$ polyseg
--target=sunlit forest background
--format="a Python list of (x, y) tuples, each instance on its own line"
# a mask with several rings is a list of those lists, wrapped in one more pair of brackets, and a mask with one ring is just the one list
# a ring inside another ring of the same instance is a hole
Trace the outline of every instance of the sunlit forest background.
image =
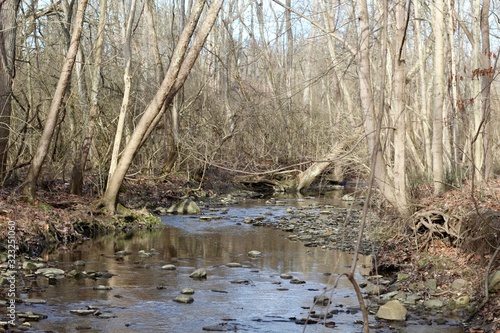
[[(377, 178), (391, 189), (386, 197), (397, 203), (398, 192), (411, 198), (414, 189), (425, 184), (437, 186), (438, 192), (452, 186), (459, 186), (466, 180), (487, 181), (500, 172), (498, 156), (499, 128), (498, 58), (500, 45), (499, 2), (486, 0), (455, 1), (451, 0), (417, 1), (238, 0), (225, 2), (191, 73), (160, 122), (135, 156), (127, 176), (167, 177), (176, 173), (195, 180), (211, 172), (231, 172), (242, 175), (274, 170), (300, 173), (318, 161), (327, 160), (333, 162), (323, 171), (336, 180), (368, 175), (374, 150), (380, 152), (377, 168), (384, 170)], [(61, 179), (70, 182), (75, 164), (79, 159), (90, 125), (92, 138), (84, 170), (84, 181), (96, 195), (104, 193), (121, 111), (124, 131), (118, 147), (123, 147), (160, 85), (163, 71), (169, 66), (173, 51), (193, 5), (193, 0), (152, 1), (148, 0), (104, 1), (90, 0), (86, 6), (80, 43), (69, 87), (66, 92), (39, 182)], [(2, 113), (4, 158), (1, 176), (4, 184), (21, 181), (35, 154), (69, 45), (78, 0), (48, 1), (20, 1), (15, 20), (17, 25), (10, 114)], [(97, 57), (100, 21), (104, 24), (101, 56)], [(2, 11), (17, 0), (2, 1)]]

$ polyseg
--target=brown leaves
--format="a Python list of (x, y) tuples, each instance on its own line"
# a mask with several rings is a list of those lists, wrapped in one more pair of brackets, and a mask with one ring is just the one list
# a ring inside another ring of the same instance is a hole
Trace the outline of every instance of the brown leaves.
[(487, 77), (492, 80), (495, 70), (491, 67), (488, 68), (482, 69), (478, 68), (473, 70), (472, 75), (472, 79), (473, 81), (476, 76), (479, 80), (479, 77), (485, 76), (489, 76)]

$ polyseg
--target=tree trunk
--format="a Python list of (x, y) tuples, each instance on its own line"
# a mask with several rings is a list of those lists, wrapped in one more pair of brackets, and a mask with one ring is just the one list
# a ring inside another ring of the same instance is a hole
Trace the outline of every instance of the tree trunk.
[(123, 76), (124, 84), (124, 93), (120, 110), (117, 127), (114, 140), (107, 187), (109, 187), (109, 181), (117, 166), (123, 134), (130, 96), (131, 86), (131, 76), (130, 72), (131, 68), (131, 47), (132, 29), (134, 22), (136, 6), (136, 0), (132, 0), (128, 11), (127, 20), (123, 33), (123, 44), (124, 66), (124, 72)]
[(82, 140), (79, 152), (77, 153), (72, 172), (70, 184), (70, 192), (73, 194), (82, 195), (83, 186), (84, 172), (93, 138), (96, 119), (98, 112), (98, 99), (101, 86), (101, 66), (104, 41), (104, 32), (106, 21), (107, 0), (100, 0), (100, 11), (98, 32), (95, 49), (94, 61), (92, 67), (91, 78), (90, 109), (88, 117), (82, 133)]
[[(470, 127), (471, 131), (470, 135), (471, 139), (471, 155), (472, 177), (478, 181), (482, 181), (482, 137), (479, 133), (481, 130), (481, 124), (482, 118), (480, 100), (477, 98), (480, 94), (480, 83), (479, 74), (476, 81), (473, 71), (472, 78), (470, 82), (471, 97), (476, 101), (471, 105), (473, 116), (472, 126)], [(471, 3), (473, 9), (472, 18), (472, 32), (473, 36), (472, 43), (471, 65), (472, 71), (479, 69), (480, 64), (479, 60), (480, 56), (480, 0), (476, 0)]]
[[(162, 174), (165, 175), (171, 172), (178, 157), (178, 142), (179, 138), (178, 133), (178, 114), (181, 102), (178, 94), (173, 103), (172, 108), (168, 109), (168, 105), (164, 104), (160, 113), (164, 114), (165, 124), (165, 136), (166, 156), (164, 165), (162, 168)], [(152, 53), (154, 58), (156, 79), (159, 86), (164, 78), (164, 70), (159, 49), (156, 25), (154, 19), (154, 10), (153, 12), (154, 2), (151, 0), (145, 0), (145, 15), (149, 30), (148, 37)], [(185, 23), (185, 2), (180, 0), (180, 5), (179, 14), (180, 16), (179, 29), (181, 33)], [(176, 18), (172, 13), (172, 21)]]
[(433, 174), (434, 194), (439, 195), (443, 193), (445, 189), (444, 176), (443, 140), (443, 115), (445, 91), (444, 38), (444, 12), (445, 8), (443, 0), (436, 0), (434, 6), (432, 23), (435, 41), (434, 60), (434, 90), (433, 133), (432, 147), (433, 157)]
[(358, 71), (360, 96), (362, 109), (365, 115), (364, 124), (369, 155), (374, 157), (375, 165), (372, 165), (376, 185), (388, 202), (392, 205), (397, 208), (398, 206), (392, 185), (392, 182), (387, 173), (387, 168), (379, 141), (380, 139), (379, 135), (380, 131), (379, 121), (375, 111), (373, 93), (372, 88), (370, 56), (370, 34), (368, 10), (366, 0), (357, 1), (359, 24), (359, 36)]
[(153, 99), (144, 112), (122, 153), (116, 169), (110, 177), (109, 181), (109, 185), (101, 200), (100, 206), (104, 206), (109, 214), (115, 214), (117, 202), (120, 187), (134, 157), (137, 151), (146, 138), (146, 134), (151, 132), (151, 129), (157, 125), (161, 118), (161, 113), (162, 108), (165, 103), (170, 104), (178, 91), (182, 86), (187, 78), (193, 66), (215, 21), (222, 4), (223, 0), (217, 0), (212, 2), (206, 15), (205, 19), (201, 25), (197, 30), (196, 36), (192, 39), (205, 4), (207, 0), (197, 0), (193, 6), (193, 11), (187, 24), (180, 37), (172, 57), (169, 68), (161, 85)]
[(303, 172), (300, 174), (297, 187), (297, 191), (301, 192), (302, 191), (307, 189), (314, 181), (317, 177), (323, 173), (326, 168), (334, 162), (338, 160), (339, 155), (342, 151), (341, 146), (335, 146), (335, 148), (327, 155), (318, 162), (314, 163)]
[(484, 128), (483, 133), (483, 143), (484, 159), (483, 176), (485, 181), (487, 181), (492, 177), (493, 173), (492, 133), (491, 119), (490, 96), (491, 86), (493, 79), (494, 71), (491, 66), (490, 33), (489, 20), (490, 0), (483, 0), (483, 4), (481, 8), (480, 20), (481, 38), (481, 66), (483, 70), (486, 70), (486, 74), (481, 76), (481, 103), (483, 123)]
[(11, 102), (12, 96), (12, 87), (15, 74), (15, 53), (16, 29), (17, 31), (16, 21), (20, 0), (5, 0), (0, 2), (0, 184), (2, 184), (6, 175), (9, 139), (10, 133)]
[(407, 24), (405, 14), (405, 2), (400, 1), (395, 4), (396, 28), (396, 47), (394, 57), (394, 111), (395, 117), (394, 122), (395, 126), (394, 141), (394, 164), (393, 168), (395, 197), (398, 211), (405, 216), (409, 216), (406, 188), (406, 94), (406, 73), (405, 71), (406, 67), (405, 58), (406, 54), (405, 50), (406, 28)]
[(70, 81), (72, 71), (79, 46), (84, 14), (88, 0), (81, 0), (78, 7), (69, 49), (66, 56), (51, 104), (45, 125), (36, 151), (31, 163), (22, 191), (29, 203), (35, 201), (37, 181), (51, 142), (57, 122), (59, 111), (63, 105), (63, 100)]
[[(424, 153), (424, 158), (426, 170), (425, 175), (427, 179), (432, 179), (432, 139), (431, 128), (432, 118), (430, 110), (430, 102), (428, 96), (428, 81), (426, 73), (426, 64), (425, 45), (423, 39), (420, 37), (422, 33), (422, 22), (416, 20), (415, 25), (415, 44), (417, 48), (418, 59), (419, 85), (418, 98), (414, 99), (419, 102), (418, 108), (421, 110), (421, 116), (423, 120), (421, 123), (421, 132), (423, 137), (422, 140), (424, 145), (423, 149)], [(419, 1), (413, 2), (415, 9), (415, 13), (419, 16), (423, 15), (422, 7)]]

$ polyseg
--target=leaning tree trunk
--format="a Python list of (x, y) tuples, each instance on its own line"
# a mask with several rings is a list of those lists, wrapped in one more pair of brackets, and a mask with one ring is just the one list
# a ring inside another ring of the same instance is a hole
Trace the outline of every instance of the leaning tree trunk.
[(88, 0), (81, 0), (78, 7), (70, 44), (56, 88), (52, 101), (44, 128), (36, 151), (31, 163), (22, 191), (28, 202), (34, 202), (36, 194), (36, 185), (42, 166), (47, 155), (57, 121), (58, 115), (62, 105), (66, 91), (70, 81), (72, 71), (79, 46), (84, 14)]
[(162, 108), (165, 103), (170, 104), (175, 96), (186, 80), (200, 52), (221, 8), (223, 0), (217, 0), (212, 2), (210, 7), (202, 24), (197, 30), (196, 36), (192, 39), (205, 4), (207, 0), (198, 0), (193, 6), (193, 12), (187, 24), (180, 37), (172, 57), (169, 68), (161, 85), (153, 99), (144, 112), (122, 153), (116, 169), (110, 177), (108, 186), (105, 193), (101, 199), (100, 206), (105, 208), (110, 215), (116, 212), (119, 190), (127, 172), (135, 155), (147, 136), (158, 123), (162, 116), (161, 112)]
[(321, 160), (321, 161), (313, 163), (310, 167), (300, 174), (298, 181), (297, 190), (299, 192), (307, 189), (313, 183), (316, 178), (324, 172), (326, 168), (334, 162), (339, 160), (339, 156), (343, 149), (339, 146), (336, 146), (333, 151), (332, 151)]
[(10, 132), (11, 103), (12, 95), (12, 86), (15, 73), (15, 51), (16, 29), (16, 19), (19, 6), (20, 0), (8, 0), (6, 1), (0, 1), (0, 183), (2, 183), (6, 174), (8, 150), (8, 144)]

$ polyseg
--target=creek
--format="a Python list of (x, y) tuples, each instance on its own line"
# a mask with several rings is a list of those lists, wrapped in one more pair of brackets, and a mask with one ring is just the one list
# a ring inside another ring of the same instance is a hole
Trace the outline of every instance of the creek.
[[(27, 280), (22, 298), (47, 301), (19, 304), (18, 310), (42, 314), (48, 318), (33, 323), (30, 332), (106, 332), (110, 333), (143, 332), (196, 332), (222, 330), (245, 332), (362, 332), (361, 314), (353, 288), (345, 278), (339, 279), (337, 286), (332, 288), (338, 275), (349, 271), (352, 258), (350, 253), (318, 247), (305, 247), (303, 242), (288, 240), (286, 232), (272, 228), (242, 223), (246, 218), (261, 219), (271, 222), (285, 215), (288, 207), (297, 207), (315, 204), (321, 205), (332, 200), (284, 198), (285, 205), (267, 205), (261, 200), (247, 200), (236, 205), (203, 210), (204, 216), (214, 218), (200, 221), (200, 216), (162, 216), (166, 228), (152, 231), (136, 231), (115, 235), (107, 235), (45, 254), (43, 259), (67, 272), (75, 269), (75, 262), (86, 263), (81, 269), (87, 272), (98, 272), (98, 278), (77, 278), (47, 279), (40, 276)], [(452, 333), (464, 331), (455, 325), (435, 326), (409, 322), (397, 330), (404, 332), (431, 332)], [(371, 260), (369, 256), (360, 256), (356, 272), (357, 282), (363, 282), (370, 271)], [(332, 317), (306, 326), (296, 323), (315, 314), (333, 312)], [(194, 302), (187, 304), (173, 301), (186, 288), (192, 288)], [(196, 268), (205, 268), (207, 279), (194, 279), (189, 276)], [(314, 296), (328, 296), (332, 302), (327, 306), (314, 305)], [(391, 331), (388, 325), (379, 325), (372, 314), (369, 319), (378, 332)], [(76, 315), (71, 310), (95, 310), (97, 315)], [(259, 251), (262, 255), (254, 258), (248, 255), (250, 251)], [(173, 270), (161, 269), (168, 264), (176, 266)], [(127, 255), (116, 256), (117, 251), (127, 251)], [(95, 290), (99, 286), (105, 286), (107, 290)]]

